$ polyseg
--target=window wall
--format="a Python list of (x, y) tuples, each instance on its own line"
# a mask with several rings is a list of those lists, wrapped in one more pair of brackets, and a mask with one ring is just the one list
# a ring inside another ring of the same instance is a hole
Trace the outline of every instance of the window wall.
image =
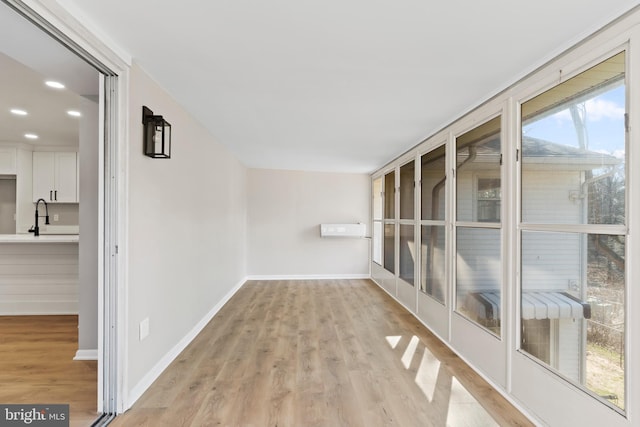
[(395, 196), (396, 192), (395, 175), (395, 170), (384, 175), (384, 229), (383, 234), (384, 238), (383, 249), (383, 267), (388, 271), (394, 274), (396, 270), (395, 263), (395, 237), (396, 233)]
[(415, 204), (414, 200), (415, 194), (415, 161), (410, 161), (400, 167), (400, 189), (399, 193), (400, 215), (399, 238), (399, 260), (400, 266), (399, 273), (399, 277), (409, 284), (415, 286), (415, 258), (417, 250), (415, 242), (415, 223), (414, 219)]
[(620, 409), (625, 409), (625, 343), (626, 316), (625, 312), (626, 206), (626, 142), (625, 119), (626, 110), (625, 57), (624, 51), (522, 104), (521, 227), (521, 338), (520, 349), (599, 398)]
[(441, 303), (445, 303), (446, 292), (445, 225), (446, 201), (446, 147), (443, 145), (419, 157), (421, 164), (420, 195), (421, 205), (420, 204), (421, 220), (420, 232), (421, 236), (420, 290)]
[[(640, 148), (640, 113), (636, 112), (640, 87), (640, 38), (640, 9), (529, 75), (416, 147), (373, 176), (383, 183), (385, 198), (381, 226), (385, 247), (382, 258), (385, 269), (372, 263), (373, 278), (504, 394), (520, 403), (538, 424), (636, 426), (640, 412), (640, 369), (633, 362), (633, 348), (640, 348), (640, 294), (634, 286), (639, 270), (629, 259), (639, 259), (640, 236), (633, 234), (635, 222), (640, 221), (640, 193), (634, 188), (640, 180)], [(404, 302), (412, 289), (417, 297), (414, 305)], [(407, 280), (415, 286), (399, 286)]]
[(500, 213), (502, 152), (501, 147), (501, 117), (496, 117), (456, 138), (456, 277), (455, 285), (456, 311), (493, 333), (499, 336), (501, 331), (502, 286), (501, 235), (501, 217)]
[(382, 178), (378, 178), (372, 181), (372, 212), (373, 216), (372, 227), (373, 225), (372, 234), (372, 261), (379, 265), (382, 265), (383, 230), (383, 191)]

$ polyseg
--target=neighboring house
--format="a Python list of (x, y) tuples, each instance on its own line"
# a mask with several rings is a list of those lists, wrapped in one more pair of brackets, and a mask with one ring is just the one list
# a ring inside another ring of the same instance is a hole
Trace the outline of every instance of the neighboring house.
[[(579, 321), (591, 316), (591, 307), (586, 301), (587, 253), (586, 236), (574, 233), (527, 232), (521, 236), (522, 260), (521, 272), (522, 288), (521, 310), (522, 324), (522, 349), (579, 382), (584, 381), (584, 365), (586, 358), (586, 322)], [(583, 224), (587, 221), (588, 185), (594, 181), (594, 171), (605, 171), (619, 164), (619, 160), (613, 156), (524, 136), (522, 143), (522, 186), (523, 202), (521, 215), (524, 222), (539, 223), (549, 220), (549, 206), (553, 206), (554, 223)], [(492, 331), (498, 334), (501, 320), (500, 305), (501, 274), (500, 233), (498, 228), (477, 228), (469, 227), (457, 232), (457, 310)], [(457, 205), (458, 221), (500, 223), (501, 199), (500, 172), (500, 144), (498, 138), (494, 137), (475, 143), (475, 158), (467, 163), (459, 154), (457, 174)], [(610, 175), (600, 172), (599, 177)]]

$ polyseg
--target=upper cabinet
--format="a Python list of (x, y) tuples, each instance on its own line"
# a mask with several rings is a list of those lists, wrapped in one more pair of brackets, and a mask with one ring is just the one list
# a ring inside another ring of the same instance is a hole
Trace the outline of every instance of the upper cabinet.
[(78, 203), (78, 179), (77, 156), (77, 152), (33, 152), (33, 201), (35, 202), (41, 198), (48, 202), (59, 203)]
[(0, 174), (12, 175), (16, 174), (16, 149), (11, 147), (0, 147)]

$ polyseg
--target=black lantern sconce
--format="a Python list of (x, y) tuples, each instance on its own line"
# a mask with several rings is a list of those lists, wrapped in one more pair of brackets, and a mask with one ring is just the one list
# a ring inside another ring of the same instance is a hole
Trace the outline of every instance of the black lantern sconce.
[(144, 155), (154, 158), (170, 158), (171, 154), (171, 126), (161, 115), (154, 115), (152, 111), (144, 105), (142, 111), (143, 115), (142, 122), (144, 126)]

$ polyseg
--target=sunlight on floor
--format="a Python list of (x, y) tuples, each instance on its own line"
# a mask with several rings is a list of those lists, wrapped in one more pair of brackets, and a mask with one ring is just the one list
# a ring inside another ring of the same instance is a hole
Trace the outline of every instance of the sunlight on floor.
[(416, 375), (415, 382), (425, 395), (429, 401), (432, 401), (435, 393), (435, 387), (437, 383), (437, 378), (440, 367), (440, 362), (426, 347), (425, 349)]
[(402, 337), (400, 336), (387, 336), (386, 339), (392, 349), (395, 349), (399, 342)]
[(408, 341), (401, 336), (386, 336), (386, 340), (391, 348), (401, 354), (400, 360), (404, 367), (410, 371), (415, 357), (421, 357), (416, 369), (415, 383), (425, 395), (428, 404), (432, 406), (438, 425), (479, 427), (498, 426), (496, 422), (460, 382), (452, 375), (420, 340), (417, 336), (412, 336)]
[(449, 403), (449, 409), (447, 417), (447, 425), (454, 426), (499, 426), (478, 402), (454, 376), (451, 383), (451, 391)]
[(419, 339), (415, 336), (413, 336), (402, 357), (401, 360), (405, 368), (405, 369), (409, 369), (418, 345)]

